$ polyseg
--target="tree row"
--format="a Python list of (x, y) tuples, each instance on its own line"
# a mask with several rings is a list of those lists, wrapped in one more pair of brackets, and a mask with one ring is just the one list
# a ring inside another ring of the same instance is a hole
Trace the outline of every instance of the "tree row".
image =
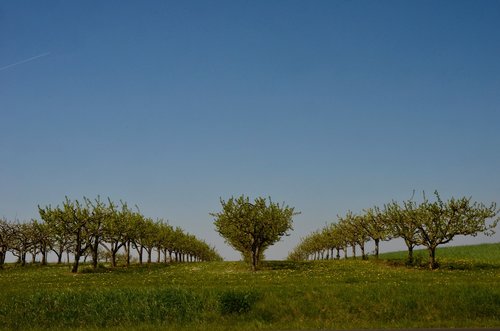
[(456, 235), (475, 236), (480, 232), (491, 236), (500, 218), (496, 217), (500, 212), (493, 202), (489, 207), (465, 197), (458, 199), (453, 198), (443, 202), (436, 190), (434, 201), (430, 201), (423, 193), (423, 201), (419, 203), (412, 199), (398, 203), (393, 201), (380, 207), (375, 207), (363, 210), (362, 214), (356, 214), (349, 211), (343, 216), (338, 216), (338, 222), (330, 224), (302, 239), (298, 246), (290, 253), (288, 258), (292, 260), (325, 259), (339, 259), (342, 251), (345, 259), (348, 255), (348, 249), (352, 249), (352, 257), (356, 259), (356, 251), (358, 247), (364, 260), (367, 256), (365, 249), (365, 244), (371, 241), (375, 244), (374, 256), (378, 258), (380, 243), (396, 238), (404, 239), (408, 251), (407, 264), (413, 264), (413, 249), (418, 246), (424, 246), (429, 251), (429, 267), (433, 269), (437, 267), (436, 258), (436, 247), (451, 242)]
[(85, 198), (81, 202), (77, 200), (73, 201), (66, 197), (61, 206), (53, 206), (38, 207), (41, 220), (33, 220), (29, 222), (11, 222), (0, 218), (0, 268), (3, 266), (7, 252), (11, 252), (22, 266), (26, 263), (27, 254), (31, 254), (33, 262), (40, 255), (42, 265), (47, 264), (47, 256), (51, 251), (57, 258), (57, 263), (62, 263), (63, 255), (74, 257), (72, 272), (77, 272), (82, 258), (91, 257), (93, 267), (97, 268), (100, 261), (109, 259), (113, 267), (117, 265), (117, 256), (122, 255), (128, 267), (132, 256), (138, 256), (138, 263), (143, 264), (145, 255), (147, 263), (151, 263), (155, 255), (157, 263), (223, 260), (215, 249), (193, 235), (186, 233), (178, 227), (175, 228), (161, 219), (156, 221), (141, 214), (139, 210), (133, 210), (124, 202), (116, 203), (110, 200), (104, 201), (99, 198), (92, 200)]

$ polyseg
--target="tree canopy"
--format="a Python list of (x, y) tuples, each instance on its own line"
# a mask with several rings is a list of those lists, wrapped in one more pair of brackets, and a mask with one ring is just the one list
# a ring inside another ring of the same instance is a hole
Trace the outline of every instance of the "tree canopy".
[(283, 203), (281, 205), (272, 201), (271, 198), (266, 199), (260, 197), (251, 202), (249, 198), (243, 195), (237, 198), (231, 197), (227, 202), (221, 199), (222, 211), (218, 213), (210, 213), (215, 218), (214, 225), (221, 236), (225, 238), (226, 242), (242, 254), (243, 258), (251, 263), (252, 270), (256, 270), (265, 250), (270, 246), (279, 241), (282, 236), (287, 235), (289, 230), (292, 230), (292, 217), (298, 214), (293, 208)]

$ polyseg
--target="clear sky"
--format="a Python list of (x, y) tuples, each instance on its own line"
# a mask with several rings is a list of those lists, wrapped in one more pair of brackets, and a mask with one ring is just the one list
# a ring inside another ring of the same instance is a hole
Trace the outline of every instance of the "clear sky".
[[(66, 195), (74, 199), (102, 196), (138, 205), (145, 216), (164, 218), (216, 246), (223, 257), (236, 260), (239, 256), (215, 233), (210, 212), (220, 211), (219, 199), (234, 195), (267, 196), (295, 207), (303, 213), (295, 218), (293, 234), (267, 251), (267, 258), (284, 258), (301, 237), (336, 219), (336, 215), (411, 197), (412, 191), (440, 192), (443, 198), (466, 196), (489, 203), (500, 199), (500, 1), (284, 1), (1, 1), (0, 12), (0, 218), (28, 220), (37, 216), (37, 205), (60, 204)], [(500, 241), (499, 235), (487, 240)]]

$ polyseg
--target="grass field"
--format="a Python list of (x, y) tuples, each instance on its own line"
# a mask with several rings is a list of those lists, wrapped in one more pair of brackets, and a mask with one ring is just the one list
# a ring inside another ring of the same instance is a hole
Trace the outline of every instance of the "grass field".
[(179, 330), (328, 329), (427, 327), (500, 327), (500, 244), (483, 245), (440, 249), (437, 253), (442, 265), (439, 270), (431, 271), (424, 268), (408, 268), (396, 261), (404, 261), (405, 252), (387, 254), (379, 261), (344, 260), (336, 261), (290, 262), (281, 261), (265, 263), (261, 271), (252, 274), (244, 264), (236, 262), (191, 263), (187, 264), (136, 266), (130, 268), (102, 269), (98, 273), (84, 272), (74, 275), (69, 272), (68, 266), (32, 266), (22, 267), (7, 266), (5, 270), (0, 270), (0, 329), (96, 329)]

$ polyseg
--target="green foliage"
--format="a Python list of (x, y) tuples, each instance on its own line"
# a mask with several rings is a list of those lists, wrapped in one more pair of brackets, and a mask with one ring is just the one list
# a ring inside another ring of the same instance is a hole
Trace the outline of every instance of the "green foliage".
[(237, 198), (232, 197), (227, 202), (221, 199), (222, 208), (222, 212), (218, 213), (210, 213), (215, 218), (214, 225), (221, 236), (235, 249), (240, 252), (245, 259), (250, 259), (252, 266), (255, 271), (265, 250), (276, 242), (290, 230), (292, 229), (292, 220), (293, 216), (299, 214), (293, 211), (295, 208), (275, 203), (269, 197), (269, 201), (263, 198), (256, 198), (252, 204), (249, 199), (243, 195)]
[(418, 243), (428, 248), (429, 254), (429, 266), (432, 270), (437, 267), (435, 256), (435, 251), (437, 246), (448, 243), (457, 235), (475, 235), (482, 232), (487, 235), (492, 235), (499, 219), (495, 219), (491, 225), (486, 224), (486, 220), (493, 218), (498, 214), (496, 204), (492, 203), (490, 208), (481, 203), (471, 202), (471, 199), (465, 197), (458, 199), (452, 198), (446, 202), (442, 201), (437, 191), (435, 192), (436, 200), (432, 203), (424, 196), (424, 201), (418, 206), (416, 227), (419, 234)]

